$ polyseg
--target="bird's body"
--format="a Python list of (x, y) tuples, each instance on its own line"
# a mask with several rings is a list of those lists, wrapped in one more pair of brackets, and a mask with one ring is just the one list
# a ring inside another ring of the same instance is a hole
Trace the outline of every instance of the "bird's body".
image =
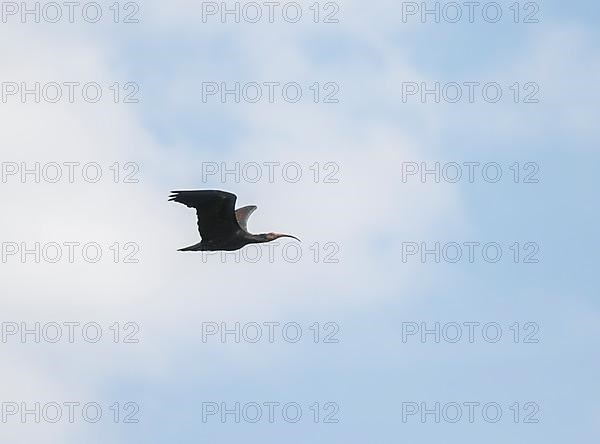
[(194, 191), (173, 191), (169, 200), (177, 202), (196, 209), (198, 220), (198, 228), (202, 239), (200, 243), (183, 248), (177, 251), (234, 251), (240, 249), (249, 244), (263, 243), (272, 241), (281, 237), (289, 237), (299, 240), (293, 236), (276, 233), (252, 234), (247, 231), (247, 221), (249, 217), (257, 208), (256, 206), (247, 206), (235, 210), (235, 203), (237, 198), (234, 194), (217, 190), (196, 190)]

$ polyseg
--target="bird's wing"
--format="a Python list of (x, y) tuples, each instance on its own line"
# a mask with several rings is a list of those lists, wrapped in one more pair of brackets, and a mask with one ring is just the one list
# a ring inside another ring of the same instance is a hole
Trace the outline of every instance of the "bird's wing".
[(195, 191), (173, 191), (169, 200), (181, 203), (191, 208), (195, 208), (198, 216), (198, 226), (200, 234), (203, 240), (207, 240), (224, 238), (232, 235), (240, 229), (235, 214), (235, 203), (237, 198), (234, 194), (222, 191), (214, 190), (199, 190)]
[(257, 206), (251, 205), (252, 206), (247, 206), (240, 208), (235, 211), (235, 215), (239, 226), (245, 231), (248, 232), (247, 225), (248, 219), (253, 212), (257, 209)]

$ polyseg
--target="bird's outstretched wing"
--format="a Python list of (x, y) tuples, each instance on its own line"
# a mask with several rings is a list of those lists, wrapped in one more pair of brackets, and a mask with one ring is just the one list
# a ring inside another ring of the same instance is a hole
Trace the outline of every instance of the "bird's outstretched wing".
[(191, 208), (195, 208), (198, 216), (198, 228), (203, 241), (228, 237), (239, 231), (240, 227), (237, 221), (235, 211), (235, 203), (237, 198), (235, 194), (217, 190), (198, 190), (194, 191), (172, 191), (169, 200), (181, 203)]
[(248, 219), (253, 212), (257, 209), (257, 206), (251, 205), (252, 206), (247, 206), (240, 208), (235, 211), (235, 215), (239, 226), (245, 231), (248, 232), (247, 225)]

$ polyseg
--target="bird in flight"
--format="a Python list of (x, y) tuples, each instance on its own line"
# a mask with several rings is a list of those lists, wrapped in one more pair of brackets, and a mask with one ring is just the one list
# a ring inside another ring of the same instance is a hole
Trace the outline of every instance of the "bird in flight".
[(247, 231), (247, 223), (249, 216), (258, 208), (254, 206), (247, 206), (235, 210), (236, 195), (228, 192), (216, 190), (196, 190), (194, 191), (172, 191), (169, 201), (177, 202), (196, 209), (198, 221), (198, 227), (201, 238), (201, 242), (191, 246), (180, 249), (177, 251), (232, 251), (240, 249), (246, 245), (269, 242), (284, 237), (300, 240), (292, 235), (276, 233), (252, 234)]

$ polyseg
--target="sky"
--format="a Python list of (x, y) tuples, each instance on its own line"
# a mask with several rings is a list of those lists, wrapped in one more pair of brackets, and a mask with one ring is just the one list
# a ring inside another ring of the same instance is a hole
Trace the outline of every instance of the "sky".
[[(600, 50), (597, 27), (600, 6), (595, 2), (476, 2), (471, 19), (466, 2), (439, 2), (437, 18), (435, 2), (241, 2), (237, 18), (235, 2), (148, 1), (141, 2), (55, 3), (25, 3), (0, 3), (0, 151), (2, 314), (0, 318), (0, 438), (9, 443), (282, 443), (471, 443), (592, 442), (600, 431), (598, 334), (600, 313), (596, 269), (598, 201), (597, 193)], [(252, 232), (285, 232), (301, 238), (227, 254), (179, 253), (176, 249), (199, 242), (194, 211), (166, 200), (171, 189), (223, 189), (238, 195), (237, 206), (258, 205), (248, 224)]]

